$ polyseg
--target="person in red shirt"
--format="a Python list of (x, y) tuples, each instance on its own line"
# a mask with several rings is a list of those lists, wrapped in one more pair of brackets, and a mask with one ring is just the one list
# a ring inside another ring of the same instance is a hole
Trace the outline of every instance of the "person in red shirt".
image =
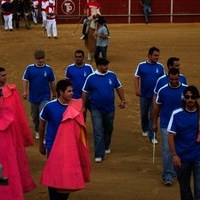
[(84, 15), (87, 15), (87, 18), (84, 20), (83, 25), (82, 33), (83, 35), (79, 38), (82, 39), (86, 39), (88, 31), (89, 26), (91, 22), (94, 19), (96, 19), (102, 14), (100, 13), (101, 5), (97, 0), (90, 0), (86, 5), (84, 11)]
[(49, 4), (46, 8), (45, 13), (46, 11), (47, 21), (46, 27), (47, 33), (48, 38), (51, 38), (52, 34), (54, 38), (57, 39), (57, 31), (56, 20), (56, 16), (57, 12), (56, 11), (55, 2), (53, 0), (49, 0)]

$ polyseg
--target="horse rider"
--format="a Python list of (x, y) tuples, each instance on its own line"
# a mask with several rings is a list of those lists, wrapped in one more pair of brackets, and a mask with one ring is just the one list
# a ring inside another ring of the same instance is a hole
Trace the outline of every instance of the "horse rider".
[(96, 28), (95, 25), (96, 27), (95, 23), (91, 24), (93, 21), (93, 20), (97, 19), (101, 15), (100, 11), (101, 5), (97, 0), (90, 0), (86, 5), (84, 11), (84, 15), (87, 15), (87, 18), (84, 20), (83, 25), (82, 33), (83, 35), (79, 38), (82, 39), (86, 39), (87, 37), (88, 30), (90, 25), (92, 25), (94, 29)]

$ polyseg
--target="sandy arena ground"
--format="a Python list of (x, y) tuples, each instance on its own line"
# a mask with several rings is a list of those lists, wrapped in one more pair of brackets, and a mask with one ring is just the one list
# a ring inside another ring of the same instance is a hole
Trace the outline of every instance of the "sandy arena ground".
[[(164, 186), (161, 181), (161, 173), (162, 167), (160, 151), (160, 137), (158, 133), (159, 143), (156, 147), (156, 153), (155, 164), (152, 163), (152, 146), (148, 139), (141, 135), (139, 119), (139, 109), (138, 98), (134, 95), (133, 80), (133, 74), (139, 62), (146, 59), (148, 49), (153, 46), (159, 47), (161, 52), (159, 61), (166, 66), (166, 60), (173, 55), (181, 58), (181, 70), (187, 77), (189, 84), (195, 84), (200, 90), (199, 75), (200, 29), (200, 23), (193, 23), (191, 24), (151, 24), (147, 25), (143, 24), (110, 24), (111, 39), (109, 44), (108, 53), (108, 58), (111, 62), (110, 67), (118, 76), (123, 85), (128, 103), (127, 108), (121, 111), (117, 106), (119, 102), (118, 96), (116, 99), (116, 110), (115, 127), (111, 149), (112, 153), (106, 157), (104, 162), (100, 164), (93, 163), (93, 141), (90, 117), (88, 117), (87, 127), (88, 128), (92, 167), (92, 178), (86, 189), (82, 191), (72, 193), (69, 200), (147, 200), (151, 199), (158, 200), (179, 200), (179, 191), (177, 183), (170, 187)], [(1, 47), (0, 52), (1, 57), (0, 61), (0, 65), (6, 68), (8, 72), (8, 81), (17, 85), (20, 91), (22, 87), (21, 77), (27, 65), (34, 62), (33, 53), (35, 49), (44, 49), (46, 53), (46, 61), (53, 67), (57, 80), (64, 78), (64, 73), (66, 65), (70, 64), (74, 61), (73, 54), (76, 49), (81, 49), (86, 50), (83, 43), (79, 38), (81, 34), (81, 27), (79, 27), (74, 37), (71, 36), (78, 25), (58, 25), (58, 40), (46, 38), (46, 34), (44, 34), (40, 24), (32, 26), (31, 30), (26, 30), (24, 26), (19, 29), (12, 32), (5, 32), (2, 25), (0, 32), (0, 43)], [(47, 188), (39, 184), (40, 175), (45, 161), (45, 157), (40, 155), (38, 149), (38, 141), (35, 141), (35, 147), (26, 148), (30, 162), (30, 168), (37, 186), (35, 190), (24, 195), (26, 200), (48, 200)], [(29, 105), (25, 100), (24, 103), (32, 128)], [(92, 63), (95, 69), (94, 61)]]

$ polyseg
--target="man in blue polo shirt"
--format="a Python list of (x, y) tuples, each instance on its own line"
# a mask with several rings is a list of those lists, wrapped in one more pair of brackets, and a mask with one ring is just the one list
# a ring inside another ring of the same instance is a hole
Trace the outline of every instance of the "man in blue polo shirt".
[(113, 131), (113, 124), (115, 108), (115, 103), (114, 105), (115, 97), (115, 89), (121, 101), (119, 107), (124, 109), (126, 101), (125, 103), (124, 91), (121, 84), (114, 72), (108, 70), (108, 66), (109, 62), (106, 58), (98, 58), (96, 64), (97, 62), (97, 69), (95, 72), (88, 76), (82, 89), (83, 93), (82, 96), (84, 104), (88, 96), (90, 97), (90, 101), (91, 115), (93, 127), (94, 143), (95, 158), (95, 162), (102, 162), (106, 152), (106, 154), (110, 153), (111, 136)]
[(71, 64), (72, 65), (67, 66), (65, 73), (65, 78), (70, 79), (70, 80), (73, 85), (73, 98), (77, 99), (82, 98), (82, 88), (87, 77), (92, 73), (93, 73), (93, 69), (91, 65), (84, 62), (84, 51), (80, 50), (76, 50), (74, 54), (75, 58), (75, 63)]
[(162, 174), (162, 178), (164, 185), (168, 186), (173, 184), (173, 181), (175, 177), (176, 177), (175, 172), (173, 167), (172, 158), (169, 147), (167, 135), (167, 128), (170, 118), (171, 115), (174, 109), (181, 107), (183, 98), (183, 93), (184, 89), (188, 86), (179, 81), (179, 70), (175, 68), (171, 68), (168, 73), (169, 83), (164, 86), (159, 90), (157, 95), (156, 102), (154, 105), (153, 112), (153, 129), (156, 133), (158, 130), (158, 118), (160, 114), (160, 126), (162, 149), (163, 170)]
[(162, 64), (158, 62), (158, 59), (160, 54), (160, 50), (155, 47), (153, 47), (149, 49), (148, 56), (148, 60), (142, 62), (138, 65), (134, 75), (134, 82), (135, 92), (136, 96), (140, 97), (140, 107), (141, 117), (142, 135), (144, 136), (148, 136), (151, 142), (154, 144), (158, 143), (157, 138), (156, 140), (153, 136), (152, 127), (153, 122), (152, 121), (153, 115), (152, 117), (153, 104), (154, 88), (159, 77), (160, 77), (165, 74), (164, 69), (164, 68)]
[[(161, 76), (157, 81), (156, 85), (154, 89), (154, 93), (157, 95), (158, 92), (161, 87), (168, 83), (169, 83), (169, 79), (167, 74), (164, 74), (166, 75)], [(168, 70), (169, 70), (173, 68), (179, 69), (180, 72), (180, 59), (176, 57), (170, 57), (167, 62), (167, 64)], [(187, 84), (186, 77), (182, 74), (180, 74), (179, 77), (179, 81), (184, 84)]]
[[(26, 99), (28, 98), (28, 92), (29, 94), (29, 101), (31, 105), (31, 113), (34, 125), (35, 133), (35, 138), (38, 139), (39, 137), (39, 114), (43, 107), (47, 102), (51, 100), (51, 92), (53, 97), (56, 97), (55, 84), (55, 77), (52, 69), (50, 65), (45, 64), (45, 52), (42, 50), (36, 50), (34, 54), (35, 60), (35, 64), (32, 64), (28, 65), (24, 73), (22, 78), (23, 84), (23, 98)], [(29, 93), (28, 91), (29, 88)]]
[[(176, 109), (172, 114), (167, 128), (168, 134), (168, 139), (171, 152), (173, 159), (173, 163), (176, 171), (177, 177), (179, 184), (181, 200), (196, 200), (200, 199), (200, 144), (199, 121), (199, 107), (198, 100), (200, 96), (198, 89), (194, 86), (188, 86), (184, 91), (183, 96), (184, 96), (182, 108)], [(190, 180), (193, 179), (193, 182)]]

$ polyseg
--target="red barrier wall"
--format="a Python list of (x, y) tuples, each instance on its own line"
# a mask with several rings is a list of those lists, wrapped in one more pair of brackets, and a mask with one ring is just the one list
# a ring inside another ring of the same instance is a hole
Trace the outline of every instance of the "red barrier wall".
[[(200, 1), (198, 0), (152, 0), (152, 12), (150, 22), (154, 23), (167, 22), (200, 22)], [(102, 5), (102, 10), (101, 8), (102, 13), (106, 18), (109, 23), (144, 23), (144, 18), (141, 6), (140, 5), (139, 0), (99, 0)], [(58, 18), (58, 23), (78, 23), (83, 15), (84, 6), (88, 0), (57, 0)]]

